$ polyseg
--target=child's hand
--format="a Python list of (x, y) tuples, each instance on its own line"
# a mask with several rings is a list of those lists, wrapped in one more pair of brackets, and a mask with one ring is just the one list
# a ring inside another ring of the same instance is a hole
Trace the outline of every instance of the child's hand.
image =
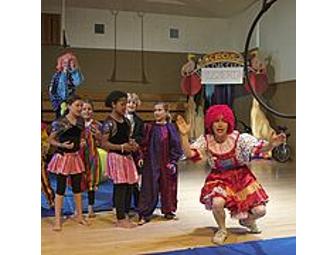
[(276, 147), (284, 143), (285, 141), (286, 143), (286, 135), (285, 133), (281, 133), (277, 135), (273, 135), (270, 142), (271, 142), (274, 147)]
[(176, 165), (171, 163), (169, 163), (165, 166), (170, 170), (171, 170), (171, 173), (174, 174), (176, 173), (177, 169), (176, 170)]
[(70, 61), (69, 68), (70, 66), (70, 70), (75, 70), (77, 68), (76, 65), (75, 61)]
[(92, 125), (91, 130), (91, 131), (93, 134), (95, 138), (100, 139), (102, 134), (101, 133), (98, 127), (94, 125)]
[(124, 143), (122, 146), (123, 147), (123, 151), (128, 152), (132, 152), (137, 150), (135, 146), (132, 144), (128, 143)]
[(80, 146), (81, 147), (82, 147), (86, 146), (86, 142), (85, 139), (81, 139)]
[(181, 134), (182, 135), (187, 135), (189, 133), (190, 129), (190, 124), (187, 124), (183, 117), (180, 115), (178, 115), (176, 121), (177, 126), (179, 131)]
[(139, 149), (139, 145), (136, 143), (135, 139), (130, 139), (129, 144), (133, 147), (132, 151), (137, 151)]
[(74, 143), (70, 141), (65, 141), (67, 142), (61, 143), (61, 146), (62, 148), (71, 149), (74, 147)]
[(143, 167), (144, 162), (143, 159), (139, 159), (141, 160), (138, 160), (138, 167)]

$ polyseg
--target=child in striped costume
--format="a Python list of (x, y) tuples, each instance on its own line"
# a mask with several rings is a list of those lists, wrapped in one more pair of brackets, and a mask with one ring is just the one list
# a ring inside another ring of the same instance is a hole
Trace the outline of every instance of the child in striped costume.
[(83, 176), (84, 184), (86, 189), (88, 193), (88, 218), (96, 217), (93, 208), (95, 200), (95, 193), (102, 178), (102, 169), (99, 155), (97, 146), (99, 145), (101, 137), (101, 133), (100, 131), (102, 124), (94, 119), (93, 118), (93, 112), (94, 110), (92, 101), (88, 99), (84, 100), (81, 114), (84, 119), (85, 123), (85, 127), (83, 135), (86, 143), (85, 144), (81, 151), (81, 155), (85, 166), (85, 172)]

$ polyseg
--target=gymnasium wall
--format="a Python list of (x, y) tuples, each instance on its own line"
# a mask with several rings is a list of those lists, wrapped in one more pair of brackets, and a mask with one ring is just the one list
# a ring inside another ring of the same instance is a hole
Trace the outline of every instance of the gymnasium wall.
[[(128, 91), (156, 93), (180, 93), (180, 68), (187, 58), (187, 53), (150, 52), (144, 52), (146, 76), (150, 83), (144, 84), (128, 82), (117, 82), (113, 83), (108, 81), (111, 77), (113, 68), (114, 54), (114, 50), (100, 49), (78, 48), (72, 48), (79, 60), (81, 69), (85, 77), (84, 83), (80, 86), (78, 91), (85, 90), (93, 93), (98, 92), (104, 92), (108, 93), (114, 89), (120, 89)], [(120, 80), (141, 80), (140, 55), (140, 51), (117, 50), (117, 67), (116, 78)], [(56, 46), (42, 46), (42, 55), (41, 66), (42, 74), (41, 78), (42, 86), (42, 92), (46, 92), (51, 77), (55, 70), (56, 58), (64, 49)]]
[[(296, 80), (290, 81), (271, 84), (267, 90), (263, 95), (267, 104), (276, 110), (285, 113), (291, 114), (295, 114), (296, 110)], [(270, 122), (271, 126), (275, 127), (278, 125), (287, 126), (291, 135), (289, 138), (289, 143), (292, 147), (293, 151), (293, 158), (295, 158), (296, 144), (296, 119), (290, 119), (280, 118), (275, 116), (268, 113), (262, 108), (263, 111), (266, 112), (266, 116)], [(234, 109), (238, 118), (242, 120), (249, 125), (250, 122), (250, 112), (252, 104), (252, 95), (247, 95), (235, 99), (234, 104)]]
[[(186, 52), (205, 53), (232, 48), (232, 39), (231, 32), (228, 28), (228, 23), (226, 19), (212, 18), (189, 17), (158, 14), (145, 13), (143, 20), (144, 23), (143, 28), (144, 50), (148, 51), (169, 52)], [(65, 26), (67, 34), (67, 41), (73, 48), (85, 48), (114, 49), (114, 25), (115, 27), (114, 17), (109, 10), (76, 8), (66, 8), (65, 17)], [(117, 50), (141, 50), (141, 20), (136, 12), (118, 12), (116, 26)], [(105, 24), (105, 34), (94, 34), (94, 24)], [(44, 6), (41, 12), (48, 13), (60, 13), (59, 8), (48, 6)], [(179, 33), (179, 38), (170, 38), (170, 28), (178, 29)]]
[(260, 48), (263, 52), (264, 56), (271, 58), (271, 63), (276, 71), (274, 74), (274, 82), (282, 82), (296, 79), (296, 1), (290, 0), (282, 0), (276, 2), (262, 18), (260, 26)]

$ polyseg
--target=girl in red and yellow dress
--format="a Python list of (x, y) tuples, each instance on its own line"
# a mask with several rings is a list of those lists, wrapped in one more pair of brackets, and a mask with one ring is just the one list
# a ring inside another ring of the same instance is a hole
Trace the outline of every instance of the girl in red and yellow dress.
[(226, 105), (215, 105), (208, 108), (205, 118), (205, 124), (208, 134), (202, 136), (194, 143), (190, 146), (188, 140), (188, 132), (190, 127), (181, 116), (178, 116), (177, 123), (181, 136), (182, 147), (186, 156), (193, 161), (197, 161), (201, 159), (203, 154), (207, 156), (211, 171), (208, 175), (201, 191), (200, 202), (204, 204), (207, 210), (211, 210), (218, 225), (218, 230), (213, 237), (212, 241), (217, 244), (223, 244), (227, 236), (227, 232), (225, 222), (225, 214), (224, 207), (230, 211), (232, 217), (238, 219), (240, 224), (248, 228), (251, 233), (261, 233), (256, 223), (257, 219), (263, 217), (266, 213), (266, 209), (265, 205), (268, 200), (267, 194), (247, 165), (250, 161), (253, 155), (266, 152), (272, 149), (285, 141), (285, 134), (274, 135), (269, 142), (259, 140), (248, 134), (241, 134), (234, 129), (235, 120), (232, 110)]

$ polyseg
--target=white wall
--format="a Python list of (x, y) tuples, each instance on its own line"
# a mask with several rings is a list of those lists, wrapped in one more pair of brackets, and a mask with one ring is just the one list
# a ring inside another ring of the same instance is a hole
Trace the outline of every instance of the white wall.
[[(251, 25), (259, 10), (260, 6), (260, 2), (255, 3), (242, 13), (228, 19), (228, 23), (229, 35), (231, 38), (232, 48), (236, 49), (238, 51), (243, 52), (244, 50), (246, 38)], [(251, 39), (249, 47), (251, 49), (257, 47), (257, 35), (257, 28), (256, 28), (253, 33)]]
[[(296, 74), (296, 15), (295, 0), (277, 0), (271, 7), (261, 18), (259, 26), (256, 27), (252, 36), (249, 48), (258, 47), (264, 57), (271, 55), (272, 59), (271, 65), (274, 72), (274, 77), (272, 77), (272, 82), (279, 82), (291, 80), (296, 80)], [(248, 31), (253, 21), (259, 12), (261, 8), (262, 1), (259, 1), (244, 12), (228, 20), (228, 26), (232, 40), (232, 48), (235, 48), (240, 51), (243, 52)]]
[[(146, 13), (144, 17), (144, 50), (152, 51), (179, 52), (210, 53), (209, 52), (231, 49), (231, 42), (232, 38), (228, 32), (228, 25), (227, 20), (223, 19), (190, 17), (167, 15), (154, 14)], [(114, 49), (114, 18), (109, 10), (76, 8), (66, 8), (66, 21), (67, 41), (73, 47)], [(117, 50), (141, 50), (141, 21), (136, 12), (119, 12), (117, 16)], [(94, 23), (100, 23), (105, 24), (105, 34), (94, 34)], [(169, 28), (175, 28), (179, 29), (179, 39), (169, 39)], [(42, 12), (60, 13), (60, 8), (51, 6), (44, 7)]]
[(271, 63), (275, 71), (274, 81), (277, 82), (292, 80), (296, 79), (296, 0), (278, 0), (262, 18), (260, 26), (260, 48), (265, 56), (272, 55), (272, 61)]
[[(147, 13), (144, 17), (144, 50), (151, 51), (207, 53), (224, 50), (232, 50), (243, 51), (248, 31), (261, 6), (262, 1), (257, 1), (244, 12), (229, 19), (214, 19), (153, 14)], [(275, 71), (274, 81), (278, 82), (296, 79), (296, 61), (295, 54), (296, 50), (295, 11), (295, 0), (278, 0), (262, 18), (259, 27), (255, 29), (250, 44), (250, 48), (259, 47), (264, 56), (272, 55), (272, 65)], [(109, 10), (73, 8), (66, 8), (66, 21), (67, 39), (72, 47), (114, 49), (114, 19)], [(117, 19), (117, 50), (140, 50), (141, 45), (140, 20), (136, 12), (119, 12)], [(105, 35), (94, 34), (94, 23), (105, 23)], [(42, 6), (42, 12), (60, 13), (60, 6)], [(169, 28), (179, 28), (180, 39), (169, 39)]]

